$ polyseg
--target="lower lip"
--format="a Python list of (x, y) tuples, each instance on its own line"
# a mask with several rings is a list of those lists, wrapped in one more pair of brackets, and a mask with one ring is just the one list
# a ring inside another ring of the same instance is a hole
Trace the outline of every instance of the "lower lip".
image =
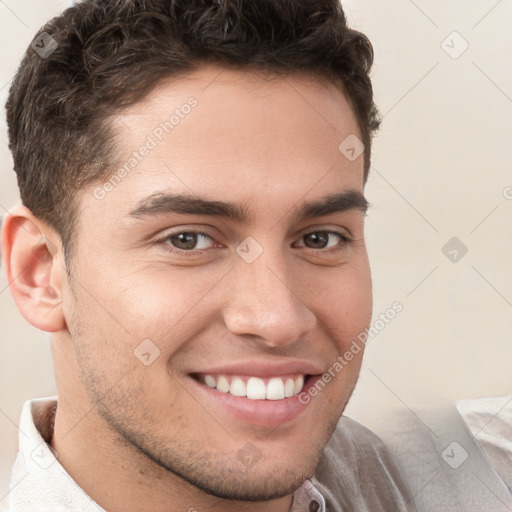
[(276, 400), (255, 400), (220, 392), (201, 383), (189, 376), (189, 378), (200, 393), (207, 397), (209, 403), (217, 404), (220, 408), (228, 412), (237, 418), (243, 421), (254, 425), (266, 427), (275, 427), (290, 422), (306, 411), (310, 403), (302, 404), (298, 397), (309, 390), (321, 376), (310, 376), (306, 381), (302, 390), (299, 394), (292, 397)]

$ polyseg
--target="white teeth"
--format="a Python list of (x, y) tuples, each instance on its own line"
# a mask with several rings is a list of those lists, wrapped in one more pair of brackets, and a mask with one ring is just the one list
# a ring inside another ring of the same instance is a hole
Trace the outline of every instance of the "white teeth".
[(217, 383), (216, 382), (215, 378), (209, 375), (206, 375), (204, 379), (205, 383), (205, 384), (211, 388), (216, 388)]
[(230, 390), (230, 385), (226, 377), (222, 376), (220, 376), (217, 381), (217, 390), (224, 393), (228, 393)]
[(242, 379), (238, 378), (234, 378), (232, 382), (229, 390), (231, 395), (238, 396), (246, 396), (247, 392), (246, 391), (246, 385)]
[(283, 382), (281, 378), (271, 378), (268, 383), (266, 393), (266, 398), (270, 400), (279, 400), (285, 398), (284, 386)]
[(266, 399), (266, 387), (264, 382), (262, 379), (255, 377), (250, 377), (247, 383), (247, 398), (252, 399)]
[(302, 376), (300, 376), (295, 379), (294, 386), (293, 394), (295, 395), (299, 393), (302, 389), (304, 382), (304, 377)]
[(284, 387), (284, 391), (285, 397), (289, 397), (293, 396), (294, 392), (294, 380), (290, 378), (288, 378)]
[(229, 393), (234, 396), (245, 397), (255, 400), (279, 400), (294, 396), (301, 392), (304, 384), (304, 376), (300, 375), (294, 379), (290, 377), (285, 379), (278, 377), (269, 378), (267, 385), (264, 380), (258, 377), (251, 377), (247, 380), (247, 384), (241, 377), (232, 377), (231, 383), (225, 375), (220, 375), (217, 377), (210, 375), (205, 375), (203, 381), (208, 387), (216, 389), (220, 392), (225, 393)]

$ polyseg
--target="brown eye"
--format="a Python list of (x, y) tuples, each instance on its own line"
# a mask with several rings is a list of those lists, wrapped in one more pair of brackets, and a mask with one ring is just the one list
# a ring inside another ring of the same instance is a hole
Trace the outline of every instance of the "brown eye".
[(194, 249), (197, 243), (197, 235), (194, 233), (181, 233), (170, 237), (170, 240), (175, 247), (184, 250), (190, 250)]
[(342, 250), (353, 241), (346, 235), (335, 231), (324, 231), (316, 231), (304, 234), (295, 246), (311, 249), (320, 250), (326, 249), (329, 250)]
[(214, 241), (207, 235), (203, 233), (187, 232), (182, 232), (175, 235), (168, 236), (169, 243), (175, 248), (180, 250), (187, 251), (197, 250), (210, 248), (214, 245)]
[(328, 246), (329, 240), (329, 233), (324, 231), (320, 232), (315, 232), (307, 234), (303, 238), (305, 246), (311, 248), (318, 249), (322, 249)]

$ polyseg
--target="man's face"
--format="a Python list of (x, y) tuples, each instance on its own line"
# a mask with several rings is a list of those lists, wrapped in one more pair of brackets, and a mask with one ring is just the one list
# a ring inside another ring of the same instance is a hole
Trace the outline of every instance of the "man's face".
[[(267, 499), (292, 493), (311, 474), (354, 388), (361, 363), (362, 350), (303, 406), (308, 391), (369, 324), (371, 313), (371, 282), (363, 231), (363, 156), (350, 160), (337, 148), (349, 135), (361, 137), (354, 115), (341, 91), (314, 78), (292, 77), (267, 80), (262, 76), (210, 66), (177, 81), (162, 83), (149, 97), (112, 120), (120, 150), (118, 178), (83, 191), (80, 197), (80, 213), (71, 265), (71, 285), (64, 295), (64, 310), (73, 348), (61, 348), (69, 366), (78, 365), (80, 378), (61, 377), (61, 395), (86, 394), (101, 425), (118, 434), (153, 461), (209, 493), (234, 499)], [(86, 404), (76, 406), (76, 416), (88, 410)], [(175, 114), (171, 127), (164, 124)]]

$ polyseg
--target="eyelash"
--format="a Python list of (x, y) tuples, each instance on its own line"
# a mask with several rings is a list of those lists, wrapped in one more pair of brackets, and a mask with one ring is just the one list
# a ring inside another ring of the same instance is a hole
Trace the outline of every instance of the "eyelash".
[[(209, 235), (203, 231), (189, 230), (185, 230), (167, 235), (161, 239), (157, 240), (156, 243), (162, 245), (165, 251), (182, 256), (198, 256), (211, 249), (200, 249), (184, 250), (173, 247), (167, 242), (172, 238), (181, 234), (190, 234), (207, 237), (214, 242), (216, 241)], [(325, 254), (334, 254), (346, 250), (348, 246), (353, 244), (354, 240), (345, 234), (337, 231), (327, 230), (314, 230), (303, 234), (300, 238), (301, 241), (307, 236), (313, 234), (324, 233), (338, 237), (340, 243), (334, 247), (323, 249), (308, 248), (307, 246), (299, 246), (303, 249), (309, 249), (316, 252), (321, 252)]]

